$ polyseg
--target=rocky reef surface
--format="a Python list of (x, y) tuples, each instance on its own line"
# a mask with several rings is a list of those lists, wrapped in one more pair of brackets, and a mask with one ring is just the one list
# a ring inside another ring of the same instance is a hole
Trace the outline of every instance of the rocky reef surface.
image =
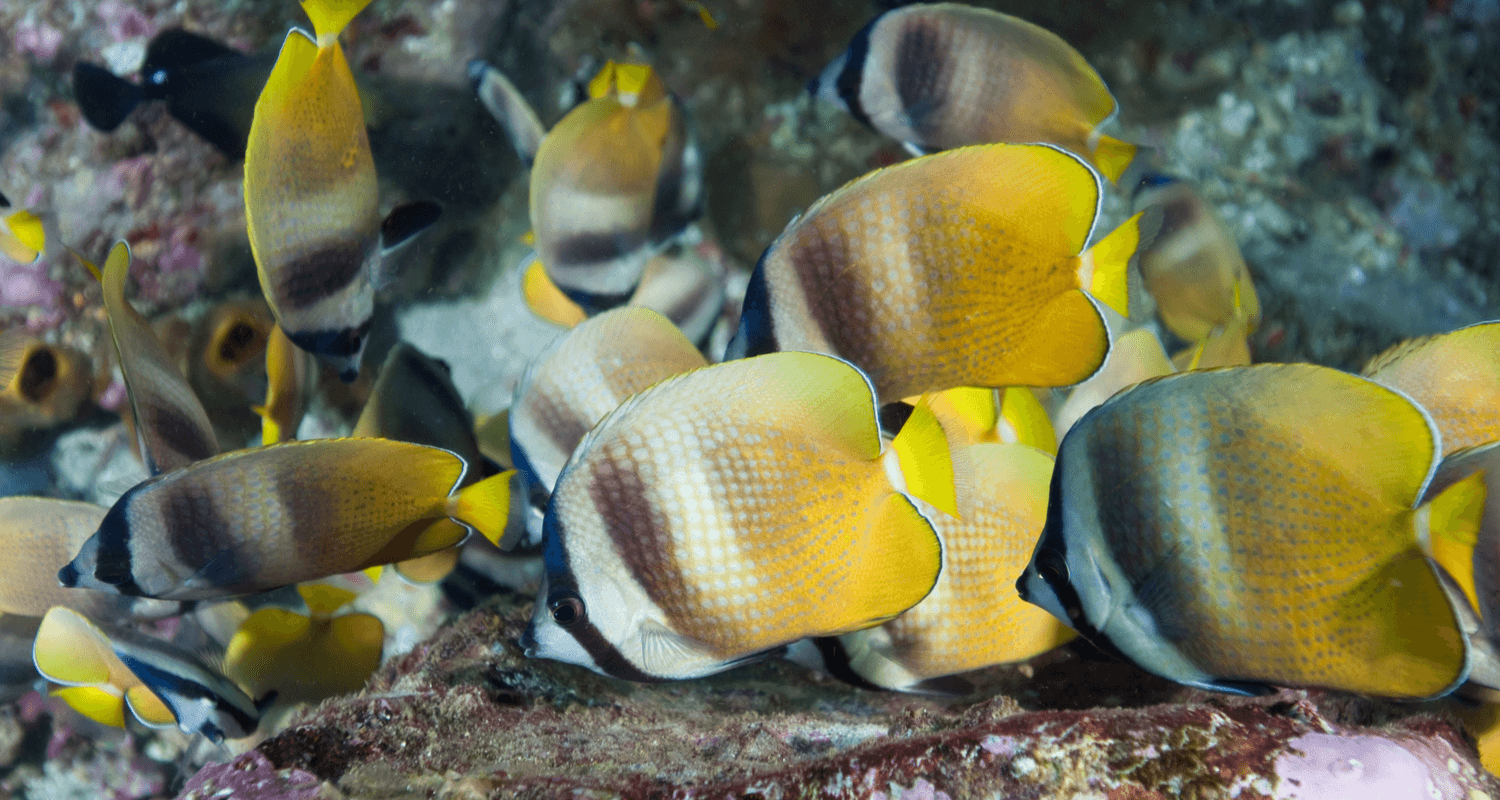
[[(863, 692), (774, 661), (702, 681), (637, 687), (520, 655), (515, 645), (530, 600), (503, 594), (465, 613), (439, 604), (434, 589), (365, 692), (300, 712), (235, 750), (211, 750), (169, 732), (103, 730), (36, 692), (0, 711), (0, 797), (610, 797), (685, 796), (946, 798), (1500, 798), (1500, 784), (1479, 767), (1471, 735), (1449, 704), (1394, 704), (1309, 690), (1244, 701), (1185, 690), (1073, 649), (977, 675), (978, 694), (955, 701)], [(1491, 0), (1173, 0), (1159, 4), (1017, 2), (993, 4), (1060, 32), (1098, 67), (1122, 104), (1118, 135), (1148, 146), (1138, 165), (1191, 177), (1239, 237), (1266, 315), (1251, 344), (1257, 360), (1306, 360), (1353, 369), (1398, 339), (1500, 316), (1500, 61), (1500, 8)], [(452, 363), (457, 385), (477, 412), (503, 408), (525, 357), (554, 333), (519, 311), (514, 268), (526, 250), (525, 172), (467, 87), (466, 62), (481, 56), (507, 70), (551, 122), (560, 83), (580, 68), (641, 44), (694, 117), (707, 162), (709, 246), (742, 275), (786, 222), (826, 191), (905, 154), (832, 107), (812, 103), (800, 89), (881, 6), (857, 1), (728, 0), (707, 4), (721, 25), (712, 31), (682, 2), (378, 0), (345, 31), (344, 46), (366, 90), (384, 208), (415, 197), (444, 203), (442, 223), (407, 249), (371, 352), (376, 359), (399, 335)], [(67, 74), (78, 59), (133, 73), (154, 33), (180, 24), (249, 51), (275, 46), (297, 14), (293, 3), (50, 0), (0, 5), (0, 188), (47, 219), (55, 238), (97, 257), (118, 237), (133, 243), (138, 308), (155, 316), (187, 315), (257, 292), (240, 199), (242, 168), (176, 123), (159, 104), (146, 104), (110, 136), (86, 128), (73, 102)], [(55, 244), (35, 265), (0, 264), (0, 323), (24, 326), (91, 356), (97, 372), (93, 409), (68, 429), (5, 457), (0, 487), (108, 502), (142, 475), (114, 413), (123, 399), (91, 280)], [(346, 431), (361, 389), (325, 395), (305, 434)], [(1114, 220), (1126, 215), (1131, 172), (1106, 207)]]

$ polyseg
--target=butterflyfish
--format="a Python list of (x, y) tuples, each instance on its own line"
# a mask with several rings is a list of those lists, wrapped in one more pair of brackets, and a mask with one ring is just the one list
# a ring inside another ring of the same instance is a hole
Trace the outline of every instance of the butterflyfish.
[(352, 438), (297, 441), (228, 453), (142, 482), (121, 496), (71, 563), (58, 572), (61, 584), (164, 599), (208, 599), (257, 592), (424, 555), (453, 546), (467, 531), (459, 527), (440, 537), (423, 535), (432, 520), (452, 517), (492, 539), (499, 539), (509, 515), (510, 473), (502, 473), (459, 490), (468, 467), (460, 457), (445, 450), (389, 440)]
[(541, 140), (531, 167), (530, 212), (538, 255), (550, 278), (571, 299), (592, 313), (625, 303), (639, 283), (650, 254), (701, 215), (703, 196), (700, 158), (683, 113), (649, 65), (608, 63), (588, 85), (590, 98), (564, 116)]
[(637, 307), (626, 307), (609, 311), (587, 320), (554, 341), (533, 360), (518, 383), (509, 413), (512, 462), (549, 492), (555, 485), (562, 469), (588, 431), (627, 398), (664, 379), (708, 365), (703, 356), (676, 326), (654, 311)]
[(1090, 160), (1113, 183), (1134, 158), (1135, 146), (1101, 133), (1099, 129), (1117, 115), (1117, 103), (1096, 71), (1066, 41), (1040, 26), (1000, 12), (958, 4), (940, 3), (908, 6), (879, 15), (855, 35), (848, 48), (808, 87), (814, 95), (843, 107), (860, 122), (904, 144), (916, 154), (974, 144), (1043, 142), (1057, 145)]
[(800, 638), (847, 633), (887, 621), (926, 597), (937, 579), (943, 555), (932, 525), (911, 498), (918, 495), (945, 513), (955, 514), (960, 493), (951, 456), (956, 448), (925, 404), (919, 405), (889, 448), (882, 447), (873, 390), (860, 370), (837, 358), (811, 353), (781, 353), (702, 368), (668, 379), (627, 399), (588, 434), (558, 480), (544, 524), (546, 576), (522, 644), (528, 655), (579, 664), (606, 675), (640, 681), (693, 678), (775, 653)]
[[(351, 435), (358, 437), (382, 438), (442, 448), (459, 456), (465, 463), (474, 466), (465, 474), (464, 487), (486, 477), (481, 467), (485, 463), (476, 439), (473, 420), (451, 379), (449, 365), (402, 341), (389, 351)], [(401, 562), (395, 565), (399, 574), (420, 583), (428, 583), (439, 579), (457, 563), (457, 550), (430, 554), (412, 563)], [(464, 540), (461, 524), (445, 518), (432, 521), (430, 530), (420, 536)], [(508, 543), (520, 537), (524, 529), (524, 505), (517, 503), (512, 505), (513, 516), (500, 540)], [(518, 479), (512, 485), (512, 493), (517, 495), (522, 489)]]
[(258, 609), (240, 626), (226, 648), (223, 674), (258, 697), (274, 692), (277, 703), (318, 702), (329, 697), (359, 691), (380, 663), (385, 635), (384, 625), (373, 615), (356, 612), (336, 613), (357, 595), (346, 587), (315, 581), (296, 587), (307, 608), (307, 614), (276, 607)]
[(93, 392), (94, 384), (91, 364), (86, 356), (71, 348), (49, 344), (18, 327), (0, 332), (0, 440), (7, 449), (31, 431), (43, 431), (75, 420), (87, 405)]
[(317, 367), (307, 352), (294, 345), (279, 326), (274, 326), (268, 335), (265, 351), (267, 389), (264, 403), (251, 408), (262, 420), (262, 445), (269, 445), (294, 440), (317, 380)]
[(432, 224), (440, 212), (435, 204), (420, 201), (395, 208), (383, 222), (379, 218), (377, 183), (359, 96), (337, 37), (348, 22), (369, 0), (306, 0), (301, 4), (314, 24), (315, 36), (294, 28), (287, 35), (275, 65), (255, 106), (246, 153), (244, 191), (249, 237), (263, 293), (290, 341), (326, 360), (347, 383), (356, 377), (373, 313), (376, 283), (385, 276), (383, 256)]
[[(168, 472), (219, 454), (219, 446), (214, 429), (202, 404), (148, 322), (129, 304), (124, 295), (131, 259), (129, 246), (122, 240), (111, 248), (100, 277), (111, 334), (126, 387), (142, 458), (151, 474)], [(98, 273), (93, 264), (78, 256), (91, 271)]]
[(1471, 538), (1479, 523), (1471, 482), (1418, 507), (1440, 454), (1439, 434), (1424, 411), (1400, 393), (1342, 371), (1305, 364), (1276, 364), (1181, 373), (1136, 384), (1085, 415), (1064, 437), (1055, 466), (1045, 528), (1018, 586), (1022, 597), (1044, 608), (1099, 646), (1178, 683), (1219, 691), (1257, 694), (1275, 686), (1316, 686), (1396, 698), (1428, 698), (1446, 694), (1469, 675), (1469, 650), (1455, 609), (1421, 543), (1442, 538)]
[(993, 665), (1021, 661), (1051, 650), (1073, 638), (1073, 632), (1045, 611), (1018, 598), (1013, 579), (1024, 568), (1045, 520), (1052, 458), (1035, 448), (1014, 444), (979, 444), (968, 448), (975, 488), (971, 511), (961, 519), (927, 511), (943, 547), (944, 567), (930, 594), (915, 606), (886, 624), (838, 637), (848, 668), (865, 680), (885, 689), (958, 694), (967, 682), (950, 676)]
[(40, 618), (53, 606), (64, 606), (92, 618), (108, 619), (133, 618), (142, 619), (159, 618), (181, 613), (181, 603), (121, 596), (116, 593), (64, 588), (58, 585), (55, 572), (67, 563), (99, 525), (108, 509), (90, 503), (30, 496), (0, 497), (0, 540), (6, 544), (0, 551), (0, 613)]
[(1261, 309), (1255, 287), (1235, 238), (1215, 212), (1187, 181), (1155, 173), (1145, 176), (1135, 190), (1135, 208), (1159, 207), (1162, 214), (1161, 230), (1149, 246), (1140, 250), (1139, 269), (1146, 289), (1156, 301), (1158, 314), (1169, 331), (1200, 348), (1195, 357), (1202, 361), (1202, 346), (1210, 350), (1207, 363), (1191, 363), (1195, 355), (1185, 356), (1179, 365), (1181, 369), (1244, 365), (1250, 362), (1245, 338), (1259, 327)]
[(275, 698), (271, 694), (254, 701), (243, 689), (197, 656), (160, 639), (120, 626), (102, 626), (60, 606), (47, 613), (37, 634), (34, 656), (38, 671), (49, 680), (70, 687), (59, 692), (76, 710), (108, 724), (123, 725), (123, 709), (119, 708), (120, 696), (133, 714), (152, 728), (176, 726), (186, 734), (200, 733), (214, 743), (246, 737), (257, 729), (261, 713)]
[(171, 711), (115, 654), (109, 638), (87, 618), (72, 609), (60, 606), (46, 611), (35, 634), (32, 651), (35, 670), (48, 680), (63, 687), (51, 692), (81, 714), (100, 723), (115, 727), (124, 727), (127, 710), (150, 728), (168, 728), (175, 725), (176, 720)]
[[(689, 247), (674, 247), (652, 255), (643, 270), (640, 282), (626, 305), (645, 307), (660, 313), (679, 327), (690, 341), (701, 344), (707, 340), (719, 319), (725, 302), (724, 268), (721, 261), (702, 255)], [(523, 265), (522, 291), (527, 307), (539, 317), (561, 327), (571, 328), (587, 318), (586, 312), (552, 283), (540, 261), (534, 257)]]
[(1103, 368), (1095, 375), (1072, 389), (1053, 417), (1056, 430), (1063, 435), (1086, 413), (1123, 389), (1147, 379), (1171, 374), (1176, 371), (1158, 336), (1148, 328), (1139, 328), (1122, 335), (1115, 342)]
[(1447, 333), (1413, 339), (1394, 346), (1370, 361), (1363, 373), (1371, 379), (1407, 393), (1431, 414), (1441, 432), (1445, 454), (1500, 439), (1500, 322), (1485, 322)]
[(45, 248), (45, 229), (40, 219), (28, 209), (13, 209), (10, 200), (0, 193), (0, 254), (18, 263), (27, 264), (35, 262)]
[(132, 83), (93, 63), (78, 62), (72, 72), (73, 93), (85, 120), (95, 129), (105, 132), (114, 131), (140, 103), (163, 99), (171, 116), (233, 160), (243, 159), (256, 100), (260, 94), (275, 61), (275, 53), (246, 54), (207, 37), (178, 28), (161, 31), (147, 45), (145, 57), (139, 71), (140, 83)]
[(870, 375), (883, 403), (952, 387), (1065, 386), (1086, 379), (1103, 365), (1111, 340), (1098, 301), (1123, 314), (1127, 311), (1127, 267), (1140, 245), (1154, 236), (1159, 219), (1153, 212), (1135, 216), (1088, 249), (1104, 190), (1097, 174), (1078, 157), (1050, 145), (999, 145), (967, 147), (909, 161), (870, 173), (818, 201), (774, 240), (751, 275), (738, 330), (725, 355), (730, 359), (782, 350), (801, 350), (840, 355)]

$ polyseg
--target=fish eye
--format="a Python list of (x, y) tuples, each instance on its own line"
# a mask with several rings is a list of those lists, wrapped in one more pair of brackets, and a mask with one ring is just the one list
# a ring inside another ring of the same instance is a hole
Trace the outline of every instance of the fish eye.
[(555, 593), (548, 601), (548, 609), (554, 622), (560, 626), (566, 628), (573, 626), (585, 618), (585, 609), (582, 599), (577, 593), (569, 591)]
[(1068, 569), (1062, 555), (1055, 550), (1045, 549), (1037, 556), (1037, 572), (1047, 584), (1055, 587), (1066, 583), (1068, 579)]
[(167, 74), (165, 70), (160, 70), (160, 69), (151, 73), (148, 80), (155, 85), (164, 85), (167, 81)]

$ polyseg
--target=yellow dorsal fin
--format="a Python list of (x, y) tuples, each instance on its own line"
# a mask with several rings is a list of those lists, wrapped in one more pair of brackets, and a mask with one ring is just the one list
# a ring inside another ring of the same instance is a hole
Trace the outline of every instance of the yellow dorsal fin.
[(77, 250), (71, 247), (72, 246), (65, 246), (69, 253), (84, 266), (96, 282), (102, 282), (102, 274), (97, 266), (90, 260), (85, 257)]
[(5, 222), (16, 242), (26, 249), (20, 252), (21, 258), (7, 252), (15, 260), (25, 263), (35, 260), (45, 248), (45, 233), (41, 220), (28, 210), (20, 210), (5, 217)]
[(720, 25), (705, 5), (697, 0), (686, 0), (688, 7), (696, 11), (701, 21), (711, 31), (716, 30)]
[(528, 266), (523, 275), (522, 284), (523, 297), (528, 308), (539, 317), (562, 327), (572, 328), (585, 320), (586, 315), (583, 309), (566, 296), (547, 275), (544, 266), (540, 260), (536, 259)]
[[(953, 442), (932, 408), (928, 398), (923, 397), (890, 445), (896, 456), (905, 485), (905, 491), (953, 517), (960, 517), (960, 500), (967, 497), (967, 492), (960, 488), (961, 479), (955, 467), (955, 459), (964, 449), (963, 442)], [(951, 422), (949, 427), (958, 427)]]
[(49, 681), (70, 686), (139, 682), (122, 680), (129, 673), (117, 659), (107, 637), (78, 612), (59, 606), (49, 610), (38, 627), (33, 648), (33, 659), (38, 672)]
[(1091, 295), (1123, 316), (1128, 316), (1128, 266), (1140, 249), (1154, 239), (1161, 226), (1161, 210), (1153, 207), (1136, 214), (1086, 251), (1081, 258), (1080, 276)]
[(1009, 387), (1001, 391), (999, 438), (1000, 442), (1023, 444), (1049, 454), (1055, 455), (1057, 448), (1056, 434), (1051, 422), (1039, 399), (1031, 389), (1023, 387)]
[(618, 65), (612, 60), (608, 60), (589, 82), (587, 89), (590, 98), (595, 99), (607, 96), (612, 92), (615, 84), (615, 72)]
[(108, 685), (97, 686), (73, 686), (54, 689), (51, 694), (65, 702), (77, 712), (90, 719), (108, 726), (123, 728), (125, 723), (125, 700), (123, 691)]
[[(1483, 470), (1479, 470), (1443, 490), (1425, 506), (1426, 537), (1429, 555), (1460, 585), (1473, 610), (1480, 611), (1475, 585), (1473, 553), (1477, 543), (1487, 495)], [(1419, 520), (1423, 516), (1419, 508)]]
[(130, 687), (125, 693), (125, 701), (131, 712), (142, 724), (155, 729), (168, 729), (177, 726), (177, 719), (168, 706), (153, 692), (145, 685)]
[(367, 6), (371, 0), (303, 0), (301, 5), (314, 27), (318, 45), (323, 48), (333, 43), (351, 19)]
[(262, 418), (262, 446), (276, 444), (283, 441), (280, 425), (275, 420), (267, 407), (263, 405), (252, 406), (252, 411)]
[(1099, 135), (1093, 158), (1093, 162), (1103, 175), (1113, 184), (1117, 183), (1120, 177), (1134, 159), (1137, 149), (1135, 145), (1106, 135)]
[(309, 582), (297, 585), (298, 592), (314, 617), (328, 617), (358, 596), (356, 591), (322, 582)]
[(490, 477), (464, 488), (449, 499), (449, 516), (469, 525), (499, 547), (511, 520), (512, 482), (517, 472), (510, 470)]

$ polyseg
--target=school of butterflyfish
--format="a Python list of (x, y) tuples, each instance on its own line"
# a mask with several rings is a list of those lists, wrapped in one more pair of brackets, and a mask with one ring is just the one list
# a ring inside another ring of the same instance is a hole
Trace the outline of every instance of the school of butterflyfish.
[[(131, 250), (121, 241), (91, 270), (98, 279), (138, 452), (150, 475), (108, 507), (40, 497), (1, 498), (0, 607), (57, 695), (96, 721), (178, 727), (216, 739), (250, 736), (268, 708), (359, 690), (381, 660), (386, 623), (350, 607), (387, 565), (409, 582), (437, 582), (461, 564), (537, 597), (524, 652), (637, 682), (692, 678), (779, 656), (868, 688), (954, 694), (974, 690), (960, 673), (1031, 658), (1081, 635), (1099, 649), (1185, 685), (1241, 694), (1305, 685), (1407, 700), (1500, 688), (1500, 501), (1488, 503), (1500, 466), (1500, 322), (1398, 344), (1359, 375), (1307, 364), (1249, 364), (1261, 306), (1233, 235), (1186, 181), (1152, 173), (1138, 180), (1135, 214), (1111, 231), (1099, 230), (1102, 201), (1130, 164), (1135, 148), (1102, 132), (1118, 108), (1097, 73), (1057, 35), (1009, 15), (952, 4), (909, 6), (877, 16), (809, 89), (917, 154), (831, 192), (786, 226), (754, 267), (739, 315), (724, 315), (725, 274), (695, 247), (705, 191), (690, 115), (647, 63), (612, 63), (576, 82), (574, 107), (548, 129), (502, 71), (478, 61), (466, 69), (529, 168), (533, 255), (520, 267), (525, 305), (559, 332), (530, 362), (504, 414), (474, 423), (443, 362), (403, 342), (390, 349), (349, 438), (296, 440), (323, 363), (345, 381), (356, 378), (390, 251), (436, 219), (433, 203), (401, 205), (383, 221), (358, 89), (337, 39), (366, 0), (303, 0), (315, 32), (291, 29), (275, 56), (245, 56), (188, 31), (166, 31), (149, 47), (145, 86), (81, 64), (77, 92), (92, 122), (105, 128), (154, 98), (231, 156), (243, 153), (248, 233), (266, 305), (228, 304), (174, 350), (126, 298)], [(0, 399), (8, 426), (45, 427), (63, 421), (90, 391), (80, 355), (13, 330), (0, 337)], [(226, 440), (205, 409), (206, 385), (236, 386), (259, 420), (259, 447)], [(9, 259), (32, 259), (46, 244), (38, 218), (1, 200), (0, 246)], [(146, 634), (135, 623), (171, 617), (221, 632), (215, 649)], [(1130, 308), (1132, 279), (1155, 301), (1159, 319)], [(716, 325), (728, 352), (705, 356)]]

